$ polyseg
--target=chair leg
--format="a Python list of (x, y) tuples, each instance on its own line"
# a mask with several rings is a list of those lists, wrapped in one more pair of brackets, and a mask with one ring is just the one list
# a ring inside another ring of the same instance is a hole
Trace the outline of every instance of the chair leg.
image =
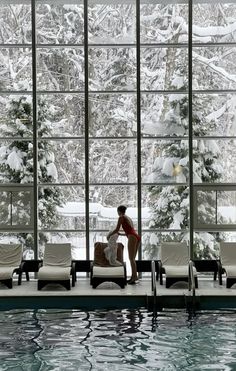
[(233, 284), (234, 285), (236, 282), (236, 278), (230, 278), (226, 277), (226, 288), (231, 288)]
[(222, 285), (222, 273), (220, 270), (218, 273), (219, 285)]
[(215, 271), (214, 274), (214, 281), (216, 281), (217, 277), (217, 271)]
[(160, 273), (160, 285), (163, 285), (163, 275), (161, 270)]
[(18, 277), (18, 285), (21, 285), (22, 279), (22, 272), (19, 272)]

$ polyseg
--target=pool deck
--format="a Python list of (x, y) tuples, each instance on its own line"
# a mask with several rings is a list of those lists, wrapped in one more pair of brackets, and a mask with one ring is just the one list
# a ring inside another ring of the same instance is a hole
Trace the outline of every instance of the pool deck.
[[(8, 289), (4, 285), (0, 285), (0, 310), (27, 308), (70, 308), (79, 309), (119, 308), (131, 308), (146, 307), (152, 310), (153, 306), (153, 297), (151, 289), (151, 278), (149, 277), (140, 279), (136, 285), (127, 285), (124, 289), (120, 289), (116, 284), (109, 282), (103, 283), (94, 290), (90, 285), (89, 278), (78, 277), (75, 286), (69, 291), (58, 285), (47, 285), (40, 291), (37, 290), (37, 280), (33, 279), (29, 281), (23, 280), (19, 287), (14, 280), (12, 289)], [(230, 289), (226, 289), (224, 278), (222, 287), (218, 283), (218, 281), (214, 281), (212, 276), (207, 276), (201, 275), (198, 279), (199, 287), (196, 291), (195, 305), (197, 309), (207, 309), (236, 308), (236, 285)], [(191, 294), (188, 290), (185, 283), (175, 284), (174, 288), (165, 289), (165, 281), (163, 287), (157, 281), (157, 305), (160, 310), (164, 308), (186, 308), (188, 303), (192, 303), (192, 298)]]

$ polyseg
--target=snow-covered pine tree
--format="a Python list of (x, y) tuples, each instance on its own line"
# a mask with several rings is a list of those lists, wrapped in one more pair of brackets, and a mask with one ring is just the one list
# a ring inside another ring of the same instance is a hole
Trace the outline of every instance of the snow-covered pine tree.
[[(183, 94), (171, 94), (169, 97), (169, 110), (167, 104), (163, 101), (163, 108), (162, 123), (166, 130), (166, 135), (170, 135), (170, 133), (177, 133), (177, 136), (186, 136), (186, 139), (176, 140), (162, 140), (157, 142), (159, 157), (156, 158), (151, 176), (155, 180), (161, 179), (162, 182), (171, 183), (177, 183), (169, 186), (150, 186), (149, 203), (152, 212), (152, 219), (150, 223), (150, 228), (159, 229), (175, 229), (181, 231), (163, 234), (162, 239), (167, 241), (176, 240), (188, 240), (189, 196), (189, 192), (188, 187), (177, 184), (188, 182), (189, 163), (188, 155), (188, 107), (187, 96)], [(210, 183), (220, 179), (222, 170), (219, 165), (220, 151), (217, 145), (216, 141), (207, 141), (200, 139), (193, 141), (193, 170), (194, 182), (200, 183), (205, 182)], [(206, 102), (202, 102), (201, 97), (198, 96), (193, 98), (193, 115), (192, 119), (193, 129), (193, 135), (197, 137), (206, 135), (208, 129), (202, 125), (202, 118), (207, 111)], [(203, 258), (211, 258), (215, 256), (214, 245), (214, 239), (212, 235), (208, 233), (195, 235), (194, 244), (194, 251), (196, 257)], [(173, 74), (168, 73), (172, 78), (170, 85), (171, 88), (183, 91), (187, 88), (183, 76), (186, 76), (185, 65), (175, 64)], [(157, 252), (156, 249), (157, 239), (152, 237), (146, 242), (145, 254), (150, 257), (156, 257)], [(201, 217), (205, 220), (210, 220), (215, 209), (210, 207), (210, 196), (205, 193), (205, 204), (209, 206), (202, 211)], [(176, 50), (176, 61), (178, 57), (179, 50)], [(166, 66), (172, 65), (167, 62)]]
[[(32, 184), (33, 180), (33, 155), (32, 132), (33, 128), (32, 119), (32, 102), (31, 98), (23, 96), (15, 96), (10, 98), (7, 104), (7, 112), (8, 122), (1, 124), (1, 130), (5, 137), (16, 138), (5, 142), (0, 148), (0, 161), (1, 183), (11, 183)], [(37, 121), (38, 137), (42, 138), (38, 143), (38, 179), (39, 183), (47, 183), (56, 182), (57, 178), (57, 172), (52, 144), (48, 141), (43, 139), (44, 136), (49, 136), (51, 131), (51, 124), (49, 120), (49, 109), (44, 99), (38, 99), (38, 116)], [(57, 187), (40, 187), (38, 195), (39, 224), (43, 221), (43, 227), (56, 226), (58, 218), (57, 211), (57, 207), (62, 205), (62, 196)], [(20, 234), (19, 237), (25, 248), (32, 246), (33, 235)], [(41, 240), (40, 244), (46, 241)]]

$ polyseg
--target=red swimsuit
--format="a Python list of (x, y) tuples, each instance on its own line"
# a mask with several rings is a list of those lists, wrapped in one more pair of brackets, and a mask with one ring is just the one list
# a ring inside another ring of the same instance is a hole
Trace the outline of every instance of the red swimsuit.
[(127, 237), (129, 236), (127, 235), (132, 235), (136, 237), (139, 242), (141, 240), (141, 238), (137, 233), (133, 227), (129, 224), (125, 217), (122, 217), (121, 224), (124, 231)]

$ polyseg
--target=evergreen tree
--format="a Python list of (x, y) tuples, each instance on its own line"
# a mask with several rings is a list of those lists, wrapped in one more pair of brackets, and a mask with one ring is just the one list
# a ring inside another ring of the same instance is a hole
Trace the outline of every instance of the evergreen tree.
[[(7, 183), (33, 184), (33, 150), (32, 137), (33, 133), (32, 112), (32, 102), (30, 98), (20, 96), (18, 97), (14, 96), (10, 101), (7, 108), (8, 114), (8, 122), (2, 125), (1, 129), (6, 137), (17, 139), (7, 141), (0, 149), (0, 161), (1, 183)], [(44, 136), (50, 136), (51, 129), (51, 125), (48, 119), (50, 114), (49, 109), (45, 101), (41, 99), (38, 102), (38, 114), (37, 123), (38, 137), (42, 138), (38, 143), (38, 183), (45, 183), (56, 182), (57, 178), (57, 172), (52, 144), (48, 141), (43, 139)], [(40, 187), (38, 194), (39, 225), (43, 222), (43, 227), (56, 226), (58, 218), (57, 211), (57, 207), (62, 205), (62, 197), (59, 190), (55, 187)], [(32, 246), (33, 237), (29, 234), (20, 234), (19, 237), (24, 246), (28, 247)], [(40, 244), (44, 242), (41, 237)]]
[[(179, 240), (179, 241), (188, 239), (189, 209), (189, 190), (187, 186), (178, 185), (178, 183), (184, 183), (188, 182), (189, 171), (188, 134), (188, 104), (186, 95), (182, 94), (174, 94), (169, 96), (169, 106), (163, 102), (163, 124), (166, 129), (166, 134), (173, 133), (177, 133), (177, 135), (186, 136), (186, 140), (184, 139), (173, 141), (162, 140), (157, 143), (159, 156), (155, 161), (153, 168), (154, 175), (156, 180), (160, 179), (164, 182), (173, 184), (166, 186), (150, 186), (149, 203), (152, 212), (152, 219), (150, 223), (150, 228), (161, 229), (174, 229), (181, 230), (181, 232), (172, 232), (162, 236), (162, 241)], [(219, 165), (220, 151), (215, 141), (207, 141), (200, 139), (193, 141), (193, 178), (194, 182), (199, 183), (205, 182), (209, 183), (214, 182), (220, 179), (222, 171)], [(194, 255), (203, 258), (211, 258), (215, 256), (212, 235), (205, 233), (194, 236)], [(192, 118), (193, 130), (193, 135), (196, 137), (206, 135), (209, 128), (202, 126), (202, 116), (206, 114), (207, 108), (200, 98), (195, 97), (193, 101), (193, 114)], [(181, 85), (181, 76), (186, 75), (185, 67), (176, 64), (171, 85), (171, 88), (182, 90), (187, 90), (183, 77)], [(205, 222), (211, 220), (215, 212), (214, 204), (211, 208), (211, 194), (204, 192), (202, 195), (205, 205), (210, 206), (205, 208), (201, 212), (201, 217)], [(146, 252), (149, 257), (156, 257), (156, 243), (159, 242), (152, 238), (146, 244)], [(169, 110), (164, 108), (168, 106)]]

